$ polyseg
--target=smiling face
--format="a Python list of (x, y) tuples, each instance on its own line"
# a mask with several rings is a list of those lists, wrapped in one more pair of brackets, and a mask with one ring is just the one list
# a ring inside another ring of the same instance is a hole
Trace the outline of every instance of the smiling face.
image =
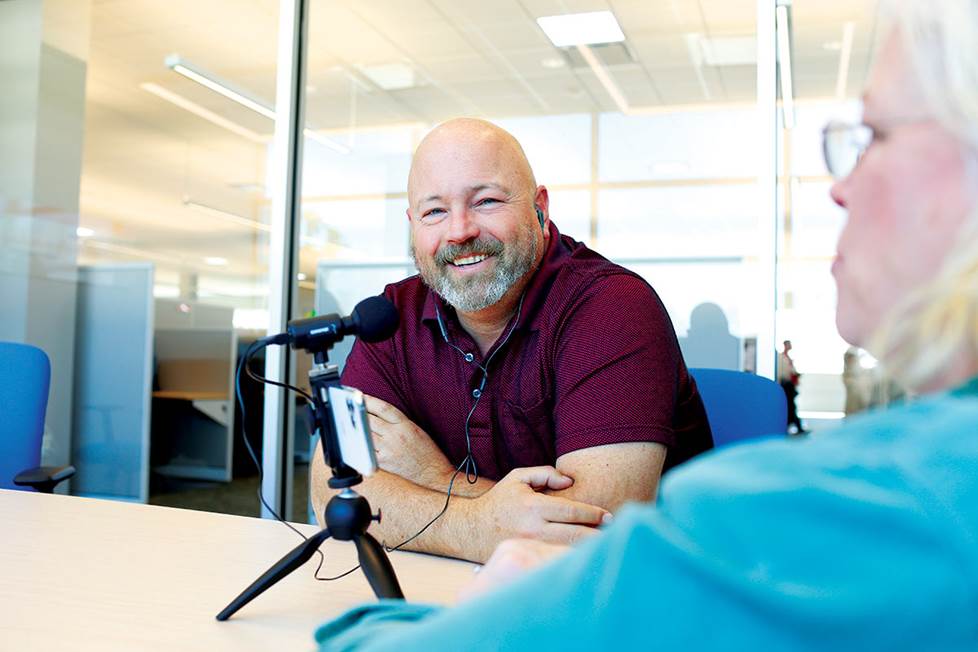
[(838, 254), (832, 269), (838, 287), (837, 324), (841, 336), (854, 345), (864, 345), (901, 300), (936, 276), (973, 204), (974, 192), (969, 190), (964, 150), (957, 140), (932, 118), (904, 55), (901, 41), (896, 31), (888, 37), (876, 60), (864, 100), (864, 123), (874, 129), (874, 139), (851, 174), (831, 188), (832, 198), (849, 213), (838, 243)]
[(546, 214), (548, 199), (545, 187), (536, 187), (531, 170), (519, 145), (508, 133), (486, 122), (461, 118), (443, 124), (426, 137), (416, 152), (409, 177), (408, 192), (413, 256), (423, 280), (457, 310), (468, 313), (478, 312), (521, 290), (531, 272), (541, 260), (548, 235), (540, 226), (536, 214), (537, 206)]

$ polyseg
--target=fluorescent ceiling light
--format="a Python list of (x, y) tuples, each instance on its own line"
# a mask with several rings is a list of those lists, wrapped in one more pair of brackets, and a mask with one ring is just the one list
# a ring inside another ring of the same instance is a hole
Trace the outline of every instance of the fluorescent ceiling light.
[(95, 232), (93, 229), (80, 226), (76, 228), (76, 236), (80, 238), (85, 238), (94, 236)]
[(139, 87), (150, 93), (233, 133), (259, 144), (267, 144), (269, 139), (205, 108), (178, 94), (163, 88), (153, 83), (142, 83)]
[(171, 264), (176, 265), (183, 265), (184, 259), (168, 255), (155, 251), (121, 245), (110, 242), (101, 241), (92, 239), (87, 239), (83, 241), (86, 247), (110, 252), (131, 257), (138, 260), (149, 259)]
[(685, 35), (686, 45), (704, 98), (708, 101), (712, 100), (712, 94), (707, 83), (703, 69), (704, 60), (707, 55), (707, 47), (701, 34), (695, 33), (689, 33)]
[(790, 129), (794, 128), (794, 101), (793, 97), (791, 55), (790, 56), (791, 44), (788, 23), (788, 7), (780, 4), (776, 9), (776, 27), (782, 102), (782, 116), (785, 129)]
[(266, 232), (271, 232), (271, 226), (267, 224), (251, 219), (250, 219), (185, 198), (183, 201), (184, 206), (190, 207), (214, 217), (228, 222)]
[(305, 128), (303, 131), (304, 136), (309, 139), (319, 143), (341, 154), (349, 154), (352, 150), (345, 145), (337, 142), (320, 133), (309, 128)]
[(578, 45), (577, 49), (597, 77), (599, 81), (611, 97), (621, 112), (627, 114), (631, 112), (628, 103), (621, 90), (614, 81), (608, 72), (587, 45)]
[(207, 265), (214, 266), (224, 266), (228, 265), (228, 259), (221, 257), (205, 257), (204, 260)]
[(843, 37), (841, 47), (836, 87), (836, 99), (842, 101), (845, 99), (848, 82), (848, 76), (850, 65), (854, 35), (855, 23), (851, 21), (847, 21), (843, 27)]
[[(274, 121), (276, 117), (274, 110), (262, 102), (235, 88), (228, 83), (211, 74), (207, 73), (183, 60), (177, 54), (166, 56), (165, 65), (175, 72), (265, 117)], [(304, 136), (322, 144), (342, 154), (348, 154), (352, 150), (344, 145), (336, 142), (306, 127), (303, 131)]]
[(555, 46), (560, 47), (619, 42), (626, 39), (613, 13), (609, 11), (581, 13), (560, 15), (537, 18), (537, 23)]
[(270, 119), (275, 120), (275, 113), (272, 109), (259, 101), (234, 88), (228, 83), (200, 70), (184, 61), (177, 55), (171, 55), (165, 58), (165, 65), (175, 72), (225, 97)]

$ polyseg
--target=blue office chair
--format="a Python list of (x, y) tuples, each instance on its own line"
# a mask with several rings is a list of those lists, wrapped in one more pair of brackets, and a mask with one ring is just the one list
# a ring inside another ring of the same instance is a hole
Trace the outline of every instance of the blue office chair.
[(704, 404), (716, 447), (720, 447), (741, 441), (773, 435), (784, 436), (787, 431), (787, 404), (784, 392), (778, 384), (769, 379), (749, 373), (722, 369), (692, 368), (688, 370), (695, 381)]
[(74, 475), (76, 469), (71, 465), (59, 467), (40, 467), (43, 429), (50, 382), (50, 363), (46, 354), (39, 348), (21, 343), (0, 342), (0, 489), (27, 487), (49, 494), (58, 483)]

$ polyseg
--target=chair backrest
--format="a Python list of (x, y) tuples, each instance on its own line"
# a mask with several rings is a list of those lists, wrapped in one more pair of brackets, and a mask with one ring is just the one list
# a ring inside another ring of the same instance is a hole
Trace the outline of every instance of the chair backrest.
[(40, 465), (43, 430), (50, 383), (50, 363), (47, 355), (40, 349), (31, 345), (9, 342), (0, 342), (0, 489), (23, 489), (13, 484), (13, 479), (20, 471)]
[(693, 377), (704, 404), (713, 435), (715, 446), (719, 447), (740, 441), (772, 435), (784, 435), (787, 430), (787, 405), (784, 392), (778, 384), (766, 378), (750, 373), (720, 369), (692, 368), (688, 370)]

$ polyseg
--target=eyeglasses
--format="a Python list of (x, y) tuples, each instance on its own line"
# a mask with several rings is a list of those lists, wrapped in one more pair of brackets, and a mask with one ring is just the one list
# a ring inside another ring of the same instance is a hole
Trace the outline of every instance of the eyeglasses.
[(859, 160), (871, 144), (875, 136), (875, 132), (873, 128), (861, 123), (856, 124), (833, 121), (827, 124), (823, 131), (823, 154), (826, 166), (832, 177), (838, 180), (847, 177), (855, 168)]
[(861, 158), (875, 140), (897, 128), (934, 122), (933, 118), (924, 116), (915, 118), (906, 118), (890, 120), (881, 127), (875, 128), (862, 123), (847, 123), (835, 121), (829, 122), (823, 130), (823, 154), (828, 171), (837, 180), (845, 178), (852, 173)]

